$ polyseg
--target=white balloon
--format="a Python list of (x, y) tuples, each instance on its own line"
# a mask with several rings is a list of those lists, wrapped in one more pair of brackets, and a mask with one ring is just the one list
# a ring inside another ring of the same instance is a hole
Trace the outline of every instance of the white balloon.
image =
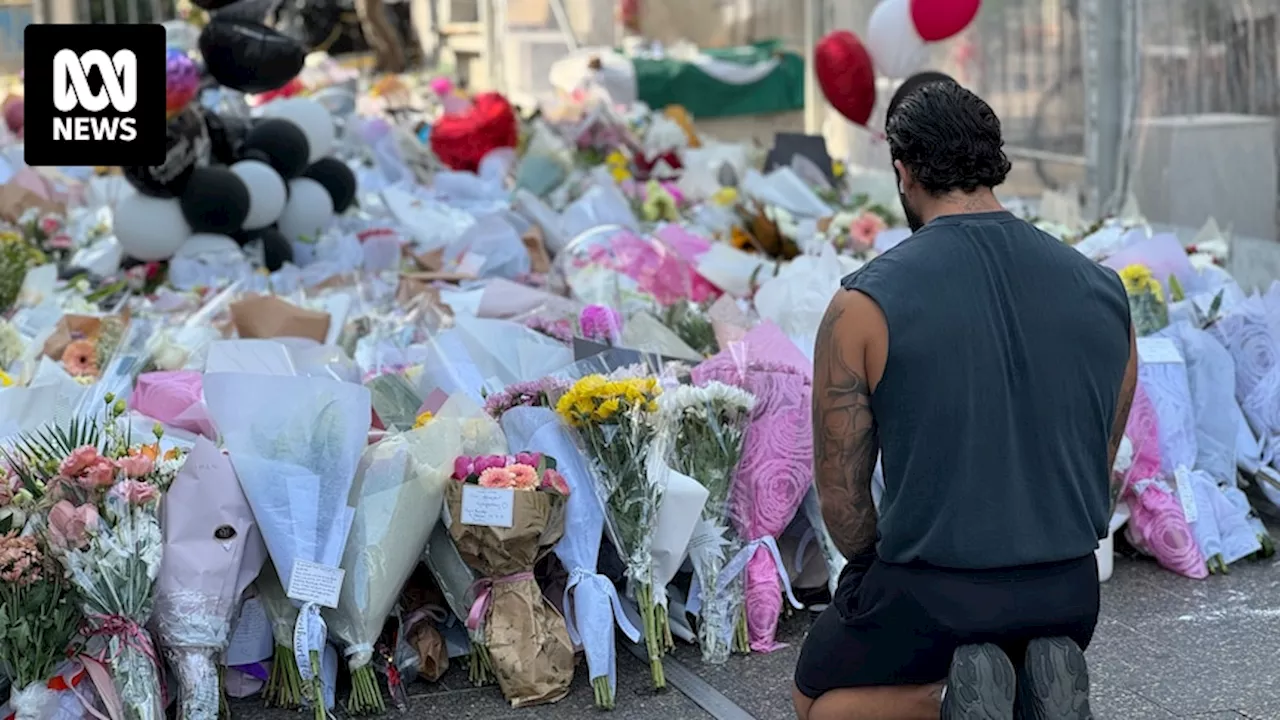
[(287, 200), (287, 190), (284, 179), (268, 164), (255, 160), (243, 160), (232, 165), (228, 168), (239, 176), (249, 190), (250, 200), (250, 210), (243, 224), (243, 229), (254, 230), (264, 228), (276, 222), (283, 211)]
[(232, 253), (240, 253), (240, 248), (237, 242), (230, 237), (224, 235), (211, 233), (197, 233), (190, 236), (176, 252), (174, 257), (195, 257), (209, 255)]
[(865, 44), (877, 70), (883, 75), (890, 78), (905, 78), (920, 69), (928, 59), (926, 44), (916, 29), (911, 15), (910, 0), (882, 0), (875, 8), (869, 20)]
[(263, 116), (289, 120), (303, 130), (309, 145), (309, 165), (329, 155), (335, 140), (335, 129), (333, 117), (329, 110), (316, 101), (306, 98), (289, 98), (270, 102), (263, 106)]
[(178, 198), (160, 199), (136, 192), (121, 199), (115, 209), (113, 219), (113, 231), (126, 255), (144, 261), (167, 260), (178, 250), (193, 232), (185, 219)]
[(289, 182), (290, 197), (277, 223), (278, 230), (291, 242), (296, 242), (305, 237), (314, 240), (332, 219), (334, 214), (332, 199), (326, 189), (318, 182), (309, 178), (297, 178)]

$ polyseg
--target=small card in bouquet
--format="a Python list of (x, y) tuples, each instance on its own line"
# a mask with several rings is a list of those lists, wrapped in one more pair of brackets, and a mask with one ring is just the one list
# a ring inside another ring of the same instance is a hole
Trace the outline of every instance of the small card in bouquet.
[(329, 566), (299, 558), (294, 563), (287, 591), (287, 597), (305, 603), (315, 603), (324, 607), (338, 608), (340, 593), (345, 573), (344, 569)]
[(512, 528), (514, 523), (514, 490), (502, 488), (488, 488), (475, 485), (464, 485), (462, 495), (460, 513), (460, 522), (465, 525)]

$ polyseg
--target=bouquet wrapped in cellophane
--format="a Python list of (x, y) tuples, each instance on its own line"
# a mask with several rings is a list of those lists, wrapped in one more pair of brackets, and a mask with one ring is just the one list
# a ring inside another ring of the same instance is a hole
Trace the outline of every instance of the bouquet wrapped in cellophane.
[(537, 453), (521, 453), (514, 456), (457, 457), (452, 479), (446, 490), (448, 528), (461, 557), (483, 578), (466, 621), (470, 631), (483, 625), (490, 666), (505, 697), (514, 708), (556, 702), (568, 694), (573, 676), (574, 654), (563, 617), (544, 597), (533, 575), (535, 563), (552, 549), (564, 533), (565, 502), (570, 490), (550, 457)]
[(1165, 301), (1163, 287), (1147, 266), (1139, 264), (1133, 264), (1123, 268), (1120, 273), (1128, 298), (1132, 318), (1136, 334), (1142, 336), (1161, 330), (1169, 324), (1168, 307)]
[(662, 657), (672, 642), (664, 607), (655, 600), (652, 561), (653, 532), (656, 525), (664, 488), (653, 481), (648, 469), (648, 455), (654, 435), (653, 414), (657, 408), (655, 401), (661, 391), (655, 377), (626, 378), (613, 381), (603, 375), (589, 375), (575, 382), (557, 402), (556, 411), (577, 432), (596, 475), (596, 490), (606, 510), (606, 527), (625, 564), (630, 587), (639, 608), (655, 687), (665, 687)]
[[(340, 590), (340, 565), (354, 511), (348, 504), (361, 454), (367, 445), (372, 411), (369, 391), (364, 387), (324, 377), (273, 376), (242, 373), (213, 373), (205, 376), (204, 388), (210, 417), (221, 434), (282, 584), (299, 609), (292, 645), (303, 694), (319, 720), (324, 720), (332, 701), (332, 689), (324, 680), (333, 670), (323, 665), (328, 632), (319, 607), (336, 607)], [(293, 583), (295, 575), (301, 573), (305, 582)]]
[(743, 608), (743, 584), (740, 577), (727, 578), (727, 583), (721, 583), (721, 573), (729, 557), (737, 553), (745, 544), (732, 524), (730, 501), (735, 470), (741, 457), (744, 437), (755, 402), (754, 396), (736, 387), (713, 381), (700, 387), (683, 385), (659, 396), (657, 418), (658, 440), (654, 448), (660, 448), (672, 469), (694, 479), (706, 488), (708, 495), (689, 553), (700, 592), (700, 619), (698, 634), (704, 662), (724, 663), (732, 651), (749, 652)]
[(17, 720), (32, 720), (49, 716), (49, 710), (59, 702), (58, 693), (49, 687), (48, 682), (64, 659), (81, 622), (71, 591), (60, 570), (49, 556), (46, 536), (42, 533), (19, 537), (15, 530), (0, 537), (0, 665), (10, 676), (12, 690), (9, 702)]
[(159, 679), (159, 659), (146, 627), (154, 606), (154, 584), (160, 569), (163, 542), (157, 514), (160, 495), (169, 487), (184, 459), (176, 449), (161, 455), (159, 441), (163, 433), (157, 426), (151, 444), (136, 443), (120, 421), (125, 412), (124, 402), (109, 393), (102, 399), (106, 409), (102, 423), (79, 419), (65, 428), (53, 427), (21, 439), (7, 456), (7, 461), (26, 485), (39, 488), (49, 509), (44, 528), (52, 553), (60, 560), (87, 623), (85, 633), (98, 657), (81, 656), (81, 661), (109, 672), (111, 682), (97, 688), (108, 709), (130, 720), (158, 720), (163, 717), (163, 689)]
[[(387, 437), (364, 451), (357, 473), (358, 496), (355, 515), (342, 563), (345, 573), (338, 609), (323, 611), (333, 635), (344, 644), (352, 679), (352, 692), (346, 709), (353, 715), (384, 711), (385, 707), (372, 664), (377, 640), (402, 588), (417, 564), (441, 510), (445, 485), (460, 443), (460, 429), (456, 422), (443, 419), (427, 421), (421, 428)], [(392, 681), (390, 689), (398, 704), (404, 704), (404, 690)]]

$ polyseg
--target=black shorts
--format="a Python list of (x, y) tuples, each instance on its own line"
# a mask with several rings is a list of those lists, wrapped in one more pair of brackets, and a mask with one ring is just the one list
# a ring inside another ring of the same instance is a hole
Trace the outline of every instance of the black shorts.
[(1092, 639), (1099, 613), (1099, 579), (1093, 554), (1085, 558), (1052, 564), (997, 570), (967, 571), (873, 563), (860, 578), (856, 571), (842, 575), (834, 601), (818, 617), (804, 642), (795, 673), (796, 688), (811, 699), (838, 688), (932, 684), (945, 680), (954, 650), (962, 645), (988, 643), (1000, 645), (1017, 665), (1021, 662), (1027, 642), (1038, 637), (1071, 637), (1083, 650)]

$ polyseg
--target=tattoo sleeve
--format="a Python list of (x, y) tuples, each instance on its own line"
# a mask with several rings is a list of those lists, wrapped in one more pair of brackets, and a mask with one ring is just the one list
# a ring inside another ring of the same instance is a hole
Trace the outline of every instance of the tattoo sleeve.
[(857, 338), (839, 328), (849, 320), (839, 298), (830, 305), (820, 327), (816, 341), (813, 392), (813, 436), (815, 480), (824, 520), (834, 544), (849, 559), (873, 550), (877, 536), (877, 518), (871, 492), (871, 482), (879, 446), (877, 430), (870, 403), (871, 393), (866, 377), (864, 350)]
[(1130, 354), (1126, 367), (1117, 404), (1108, 447), (1108, 473), (1110, 480), (1111, 509), (1113, 513), (1124, 485), (1124, 477), (1113, 471), (1117, 454), (1123, 440), (1137, 385), (1138, 364), (1135, 338), (1131, 327), (1130, 334)]

